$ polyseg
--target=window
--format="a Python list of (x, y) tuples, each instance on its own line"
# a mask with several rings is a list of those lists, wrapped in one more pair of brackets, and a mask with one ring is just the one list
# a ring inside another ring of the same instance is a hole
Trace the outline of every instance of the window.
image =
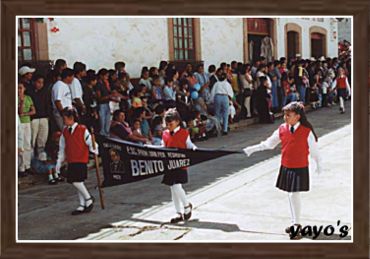
[(18, 57), (19, 61), (31, 61), (35, 60), (35, 34), (34, 36), (35, 28), (35, 20), (30, 18), (19, 18), (18, 21)]
[(173, 57), (175, 61), (192, 61), (196, 59), (195, 45), (196, 45), (195, 41), (194, 32), (194, 19), (190, 18), (173, 18), (173, 43), (174, 55)]

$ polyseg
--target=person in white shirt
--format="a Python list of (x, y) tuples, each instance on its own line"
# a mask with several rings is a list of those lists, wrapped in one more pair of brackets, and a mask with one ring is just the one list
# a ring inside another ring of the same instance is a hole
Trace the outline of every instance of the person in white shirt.
[(316, 169), (319, 175), (322, 171), (322, 164), (317, 142), (318, 138), (312, 126), (308, 121), (305, 114), (303, 104), (299, 102), (291, 102), (283, 108), (285, 123), (281, 124), (279, 128), (267, 139), (259, 144), (247, 147), (243, 150), (248, 157), (254, 152), (273, 149), (280, 143), (282, 152), (280, 172), (277, 180), (276, 187), (284, 191), (288, 192), (288, 196), (290, 205), (291, 219), (292, 225), (284, 230), (289, 234), (291, 238), (298, 239), (302, 236), (298, 234), (294, 236), (293, 233), (300, 233), (301, 229), (300, 211), (301, 205), (300, 197), (299, 193), (309, 191), (309, 172), (308, 155), (310, 154), (316, 163)]
[(223, 72), (219, 77), (219, 81), (216, 82), (213, 87), (211, 93), (211, 98), (210, 96), (211, 102), (213, 99), (214, 104), (215, 114), (218, 119), (223, 123), (223, 135), (227, 135), (228, 131), (229, 106), (229, 100), (233, 99), (234, 93), (231, 84), (227, 81), (227, 77), (226, 73)]
[(79, 115), (84, 115), (86, 112), (86, 108), (83, 101), (83, 88), (81, 82), (82, 82), (82, 78), (86, 76), (86, 65), (81, 62), (75, 62), (73, 68), (75, 75), (75, 76), (72, 82), (69, 86), (71, 91), (72, 100), (74, 105), (77, 109)]
[(63, 109), (67, 107), (72, 108), (72, 97), (70, 89), (68, 85), (72, 83), (74, 79), (74, 72), (71, 68), (67, 68), (62, 71), (61, 78), (62, 79), (58, 81), (53, 85), (52, 90), (52, 96), (53, 112), (56, 123), (60, 131), (62, 131), (64, 127), (63, 119), (61, 113)]

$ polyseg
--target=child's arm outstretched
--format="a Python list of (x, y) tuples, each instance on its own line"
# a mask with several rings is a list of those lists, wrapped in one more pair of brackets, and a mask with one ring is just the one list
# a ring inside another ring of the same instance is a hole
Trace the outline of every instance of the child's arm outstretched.
[(321, 156), (318, 148), (318, 144), (312, 132), (313, 131), (311, 131), (308, 138), (308, 142), (310, 154), (313, 160), (315, 160), (316, 164), (316, 170), (318, 174), (321, 174), (322, 172), (322, 167)]
[(247, 156), (249, 156), (253, 153), (259, 151), (261, 151), (269, 149), (273, 149), (280, 143), (279, 130), (275, 130), (271, 136), (264, 141), (263, 141), (259, 144), (258, 144), (244, 148), (243, 150)]

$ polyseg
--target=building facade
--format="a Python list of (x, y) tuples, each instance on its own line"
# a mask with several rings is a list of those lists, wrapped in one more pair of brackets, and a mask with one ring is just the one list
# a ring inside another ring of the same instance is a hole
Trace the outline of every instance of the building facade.
[(123, 60), (127, 65), (127, 71), (134, 77), (139, 77), (142, 66), (157, 66), (162, 59), (177, 62), (204, 62), (206, 67), (211, 64), (218, 66), (221, 62), (230, 62), (234, 60), (244, 62), (251, 62), (264, 55), (269, 61), (283, 57), (318, 58), (322, 56), (333, 57), (338, 56), (338, 21), (333, 18), (238, 18), (234, 17), (216, 18), (211, 17), (191, 18), (135, 18), (113, 17), (79, 18), (67, 17), (69, 18), (31, 19), (23, 18), (19, 20), (18, 41), (19, 63), (30, 61), (53, 61), (59, 58), (65, 59), (70, 67), (76, 60), (86, 63), (89, 68), (97, 70), (103, 67), (112, 69), (114, 62)]

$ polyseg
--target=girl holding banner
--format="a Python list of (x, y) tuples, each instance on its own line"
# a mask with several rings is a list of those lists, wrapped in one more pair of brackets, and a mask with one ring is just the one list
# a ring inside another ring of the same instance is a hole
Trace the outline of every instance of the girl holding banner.
[(305, 114), (303, 104), (298, 102), (291, 102), (283, 108), (285, 122), (267, 139), (259, 144), (245, 148), (244, 151), (248, 156), (255, 152), (270, 149), (274, 149), (280, 142), (282, 154), (280, 172), (277, 180), (276, 187), (284, 191), (288, 192), (288, 196), (291, 212), (291, 219), (292, 225), (284, 230), (293, 238), (292, 233), (299, 233), (294, 237), (297, 239), (301, 238), (300, 232), (302, 228), (300, 218), (300, 212), (301, 204), (299, 192), (309, 191), (309, 173), (308, 154), (316, 161), (316, 169), (319, 174), (321, 173), (321, 158), (318, 149), (317, 140), (317, 136), (312, 126), (308, 121)]
[(87, 165), (89, 158), (89, 149), (93, 154), (98, 154), (98, 147), (93, 148), (92, 138), (85, 126), (77, 123), (77, 112), (75, 109), (66, 107), (62, 112), (63, 119), (65, 127), (59, 141), (59, 149), (56, 167), (56, 171), (59, 175), (62, 163), (66, 160), (68, 164), (67, 169), (67, 182), (72, 184), (77, 189), (80, 205), (72, 213), (72, 215), (78, 215), (89, 212), (93, 209), (94, 198), (91, 195), (84, 184), (84, 180), (87, 179)]
[[(172, 199), (174, 203), (177, 214), (177, 216), (171, 219), (170, 223), (177, 223), (186, 220), (190, 219), (192, 212), (192, 205), (187, 199), (186, 194), (181, 185), (188, 182), (188, 175), (187, 168), (181, 168), (165, 173), (163, 178), (162, 183), (170, 186)], [(181, 127), (181, 118), (178, 112), (174, 109), (169, 109), (165, 115), (165, 121), (168, 128), (163, 132), (162, 139), (162, 146), (172, 148), (191, 149), (195, 150), (197, 147), (191, 142), (189, 134), (187, 130)]]

